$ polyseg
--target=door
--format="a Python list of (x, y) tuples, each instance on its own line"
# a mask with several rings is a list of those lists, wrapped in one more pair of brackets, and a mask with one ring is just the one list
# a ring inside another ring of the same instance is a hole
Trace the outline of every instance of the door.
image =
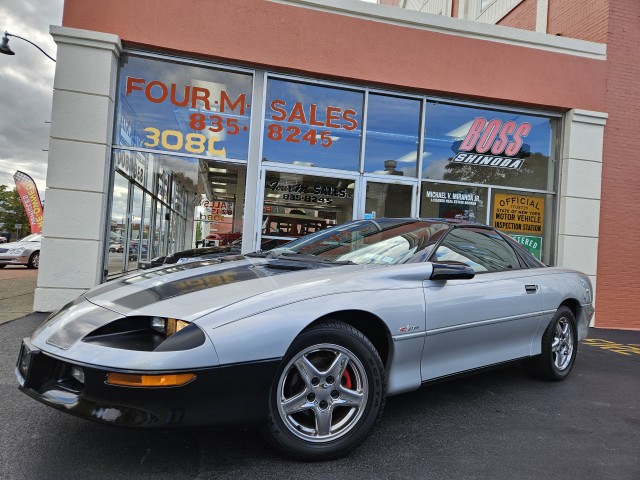
[(405, 179), (399, 180), (398, 177), (383, 178), (379, 177), (364, 177), (365, 188), (361, 189), (365, 197), (359, 201), (364, 208), (358, 218), (407, 217), (411, 217), (416, 215), (415, 208), (415, 203), (417, 183)]
[(256, 229), (261, 233), (260, 250), (267, 250), (311, 233), (352, 220), (356, 218), (355, 202), (361, 179), (357, 176), (338, 172), (321, 176), (317, 172), (310, 169), (278, 168), (263, 169), (261, 174), (263, 179), (262, 187), (263, 211)]
[(468, 280), (436, 281), (428, 280), (423, 283), (426, 306), (427, 333), (422, 360), (422, 373), (423, 381), (527, 356), (531, 353), (531, 343), (542, 317), (542, 295), (530, 270), (521, 266), (518, 258), (510, 245), (496, 232), (489, 229), (464, 227), (452, 230), (433, 254), (432, 261), (458, 261), (470, 265), (476, 273), (475, 278)]

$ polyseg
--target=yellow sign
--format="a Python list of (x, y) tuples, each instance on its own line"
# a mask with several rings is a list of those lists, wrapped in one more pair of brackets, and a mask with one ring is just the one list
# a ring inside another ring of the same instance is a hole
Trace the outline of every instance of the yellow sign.
[(540, 235), (543, 233), (544, 214), (544, 198), (539, 197), (525, 196), (510, 194), (503, 194), (497, 193), (494, 198), (493, 209), (493, 223), (496, 228), (510, 232)]

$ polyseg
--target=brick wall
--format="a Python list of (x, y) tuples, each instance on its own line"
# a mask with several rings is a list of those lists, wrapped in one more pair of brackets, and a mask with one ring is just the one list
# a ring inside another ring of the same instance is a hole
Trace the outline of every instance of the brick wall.
[(616, 0), (610, 2), (608, 17), (608, 60), (606, 110), (609, 116), (605, 130), (603, 164), (597, 287), (596, 324), (601, 327), (626, 328), (640, 329), (640, 255), (637, 250), (640, 245), (640, 215), (638, 204), (640, 197), (640, 173), (638, 155), (638, 131), (640, 127), (640, 33), (640, 0)]
[(524, 0), (497, 23), (499, 25), (507, 26), (526, 30), (535, 31), (536, 27), (536, 10), (537, 0)]
[[(547, 33), (555, 35), (559, 33), (567, 37), (603, 43), (607, 43), (607, 20), (609, 12), (609, 2), (614, 9), (614, 4), (638, 3), (638, 0), (615, 0), (611, 1), (607, 0), (549, 0)], [(534, 19), (535, 17), (535, 4), (534, 6)]]

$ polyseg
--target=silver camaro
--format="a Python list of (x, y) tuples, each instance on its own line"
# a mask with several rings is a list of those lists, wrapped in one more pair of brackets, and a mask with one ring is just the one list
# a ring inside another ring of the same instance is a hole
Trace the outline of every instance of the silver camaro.
[(433, 380), (519, 359), (533, 375), (556, 381), (568, 377), (575, 360), (579, 341), (585, 337), (593, 312), (591, 283), (586, 275), (568, 269), (547, 267), (503, 233), (483, 225), (440, 219), (390, 219), (357, 220), (303, 237), (270, 252), (227, 256), (144, 271), (98, 286), (51, 315), (21, 347), (16, 373), (22, 392), (50, 406), (89, 419), (117, 425), (152, 427), (234, 424), (260, 424), (268, 440), (289, 455), (310, 461), (341, 456), (362, 442), (383, 410), (387, 396), (414, 390)]

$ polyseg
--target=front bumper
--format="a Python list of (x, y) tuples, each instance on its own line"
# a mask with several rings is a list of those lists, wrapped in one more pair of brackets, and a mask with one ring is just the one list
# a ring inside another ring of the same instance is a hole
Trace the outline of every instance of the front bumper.
[[(263, 422), (267, 417), (268, 396), (275, 373), (280, 363), (280, 359), (190, 370), (197, 377), (188, 384), (177, 387), (125, 387), (106, 384), (107, 370), (91, 365), (73, 363), (50, 355), (35, 348), (28, 339), (24, 339), (16, 368), (16, 374), (20, 390), (34, 399), (62, 411), (95, 421), (116, 425), (139, 427), (163, 427), (241, 424), (245, 425)], [(137, 372), (110, 369), (109, 372), (136, 374), (165, 374), (186, 372)], [(73, 367), (80, 367), (84, 375), (84, 383), (71, 375)]]
[(2, 254), (0, 257), (0, 265), (27, 265), (29, 260), (29, 255), (10, 255)]

